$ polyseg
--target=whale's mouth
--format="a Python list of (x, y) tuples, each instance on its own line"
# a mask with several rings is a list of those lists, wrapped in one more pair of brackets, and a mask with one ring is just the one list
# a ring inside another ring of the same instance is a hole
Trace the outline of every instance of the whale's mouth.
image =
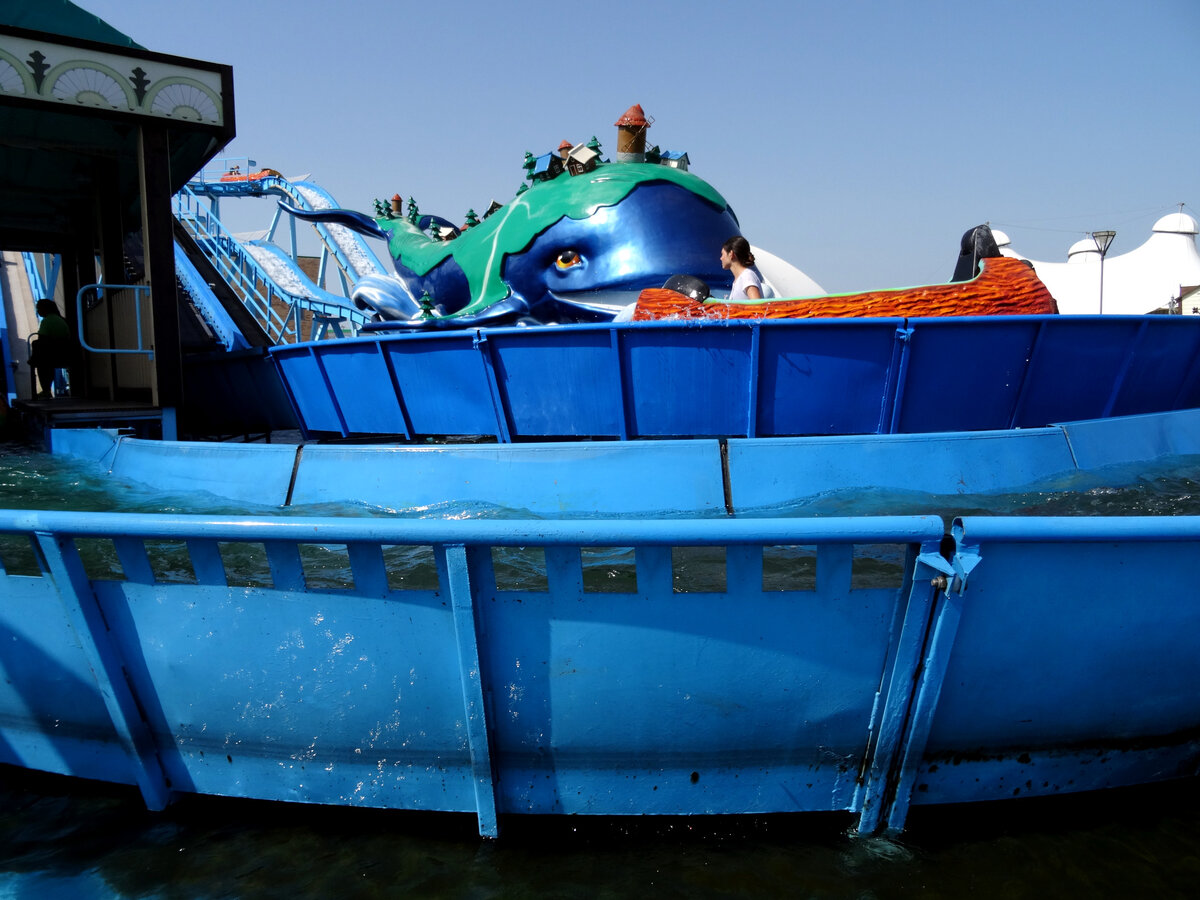
[(553, 290), (549, 291), (550, 296), (561, 305), (597, 316), (615, 316), (624, 309), (637, 301), (641, 288), (634, 289), (626, 288), (568, 292)]

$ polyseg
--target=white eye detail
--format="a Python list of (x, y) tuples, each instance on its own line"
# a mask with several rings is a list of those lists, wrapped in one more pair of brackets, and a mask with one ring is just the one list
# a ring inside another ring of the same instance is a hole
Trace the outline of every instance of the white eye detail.
[(561, 271), (582, 265), (583, 259), (577, 251), (573, 250), (565, 250), (558, 255), (555, 260), (556, 267)]

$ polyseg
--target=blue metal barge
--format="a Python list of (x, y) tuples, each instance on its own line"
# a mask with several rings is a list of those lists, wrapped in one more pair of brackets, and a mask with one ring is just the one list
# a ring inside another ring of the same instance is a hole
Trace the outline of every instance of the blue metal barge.
[[(1196, 774), (1199, 609), (1192, 595), (1200, 519), (961, 519), (947, 537), (938, 518), (481, 521), (213, 518), (4, 511), (0, 531), (31, 540), (37, 562), (27, 574), (5, 569), (0, 623), (5, 643), (0, 760), (46, 770), (137, 784), (152, 808), (179, 791), (319, 803), (475, 812), (486, 836), (504, 813), (673, 814), (827, 810), (858, 811), (862, 830), (902, 826), (909, 805), (1046, 794)], [(345, 561), (332, 583), (313, 564), (331, 553)], [(690, 555), (709, 586), (700, 591), (682, 561)]]

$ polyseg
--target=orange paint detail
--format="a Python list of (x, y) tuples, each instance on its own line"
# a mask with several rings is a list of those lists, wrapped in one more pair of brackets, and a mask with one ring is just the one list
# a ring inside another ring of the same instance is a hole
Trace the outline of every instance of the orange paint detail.
[(281, 177), (278, 171), (271, 169), (264, 169), (256, 173), (249, 174), (227, 173), (221, 176), (219, 182), (232, 182), (255, 181), (261, 180), (270, 177)]
[(803, 299), (768, 300), (760, 303), (698, 302), (674, 291), (658, 288), (645, 289), (640, 293), (632, 321), (675, 319), (756, 319), (779, 318), (908, 317), (1053, 314), (1058, 312), (1057, 304), (1031, 266), (1021, 260), (999, 257), (984, 260), (981, 274), (972, 281)]
[(640, 104), (634, 104), (613, 124), (617, 126), (649, 127), (649, 123)]

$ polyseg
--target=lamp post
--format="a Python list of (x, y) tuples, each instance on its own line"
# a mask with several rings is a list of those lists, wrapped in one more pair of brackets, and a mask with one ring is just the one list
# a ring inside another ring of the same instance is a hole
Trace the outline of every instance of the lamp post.
[(1099, 279), (1100, 283), (1099, 296), (1099, 313), (1103, 314), (1103, 282), (1104, 260), (1108, 250), (1117, 232), (1110, 230), (1092, 232), (1091, 236), (1100, 254), (1100, 272)]

